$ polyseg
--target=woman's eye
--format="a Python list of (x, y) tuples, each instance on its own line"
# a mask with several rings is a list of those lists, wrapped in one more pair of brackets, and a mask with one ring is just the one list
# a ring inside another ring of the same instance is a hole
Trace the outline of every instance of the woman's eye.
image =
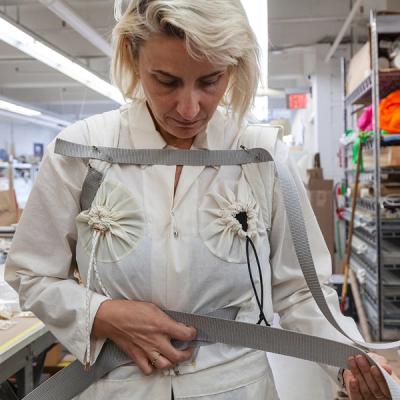
[(163, 86), (172, 87), (177, 85), (177, 81), (175, 80), (166, 80), (158, 78), (157, 79), (158, 83), (162, 84)]
[(203, 86), (210, 86), (214, 85), (218, 82), (221, 77), (221, 75), (218, 76), (211, 79), (206, 80), (201, 82)]

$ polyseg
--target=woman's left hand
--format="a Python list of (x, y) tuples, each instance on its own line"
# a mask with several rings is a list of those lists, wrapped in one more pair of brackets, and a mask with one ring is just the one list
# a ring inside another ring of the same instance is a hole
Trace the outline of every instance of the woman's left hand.
[[(348, 369), (346, 369), (343, 375), (345, 385), (350, 399), (353, 400), (376, 400), (374, 399), (388, 400), (392, 399), (386, 382), (381, 372), (378, 367), (370, 365), (366, 357), (362, 355), (358, 355), (355, 357), (350, 357), (348, 360)], [(387, 360), (383, 357), (374, 353), (369, 353), (369, 356), (378, 364), (392, 376), (392, 369)]]

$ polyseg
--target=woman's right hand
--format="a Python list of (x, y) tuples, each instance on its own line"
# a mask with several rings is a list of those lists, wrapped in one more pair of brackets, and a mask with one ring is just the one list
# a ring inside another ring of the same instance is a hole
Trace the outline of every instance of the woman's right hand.
[(196, 329), (175, 321), (153, 304), (144, 302), (124, 300), (107, 300), (100, 305), (95, 317), (92, 330), (93, 337), (110, 339), (130, 357), (145, 375), (150, 375), (156, 369), (167, 369), (192, 357), (193, 349), (189, 348), (182, 351), (174, 348), (171, 343), (171, 338), (183, 341), (190, 341), (196, 338)]

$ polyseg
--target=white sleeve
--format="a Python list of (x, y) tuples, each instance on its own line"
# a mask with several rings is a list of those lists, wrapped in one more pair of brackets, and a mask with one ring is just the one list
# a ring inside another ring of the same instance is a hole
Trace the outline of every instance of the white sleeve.
[[(280, 315), (280, 323), (283, 328), (331, 339), (345, 343), (351, 343), (347, 338), (336, 330), (326, 319), (318, 307), (306, 283), (295, 252), (281, 193), (279, 182), (275, 179), (271, 233), (270, 237), (271, 247), (272, 291), (274, 311)], [(327, 285), (332, 270), (331, 257), (324, 240), (317, 221), (310, 204), (303, 184), (297, 172), (295, 165), (290, 160), (288, 153), (283, 144), (279, 142), (277, 152), (280, 153), (277, 157), (289, 167), (296, 184), (300, 199), (300, 206), (304, 215), (307, 233), (313, 259), (322, 289), (330, 309), (337, 322), (348, 335), (357, 340), (363, 340), (353, 319), (343, 316), (340, 310), (338, 297), (336, 291)], [(324, 366), (323, 369), (336, 381), (338, 369)]]
[[(73, 276), (75, 258), (76, 234), (75, 217), (80, 213), (79, 197), (88, 166), (80, 159), (69, 158), (54, 154), (54, 141), (49, 146), (43, 159), (39, 173), (20, 221), (5, 265), (5, 279), (19, 293), (21, 308), (32, 312), (43, 321), (52, 333), (79, 361), (83, 362), (86, 350), (85, 299), (85, 288), (79, 285)], [(64, 130), (59, 136), (71, 141), (82, 142), (87, 128), (82, 121)], [(92, 291), (90, 305), (90, 330), (99, 305), (108, 298)], [(96, 359), (105, 340), (92, 340), (91, 363)]]

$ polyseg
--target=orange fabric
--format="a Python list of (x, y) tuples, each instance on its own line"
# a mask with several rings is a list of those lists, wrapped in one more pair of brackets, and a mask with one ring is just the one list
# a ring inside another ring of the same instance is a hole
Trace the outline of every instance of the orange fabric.
[(380, 108), (380, 128), (390, 133), (400, 133), (400, 89), (392, 93), (381, 101)]

